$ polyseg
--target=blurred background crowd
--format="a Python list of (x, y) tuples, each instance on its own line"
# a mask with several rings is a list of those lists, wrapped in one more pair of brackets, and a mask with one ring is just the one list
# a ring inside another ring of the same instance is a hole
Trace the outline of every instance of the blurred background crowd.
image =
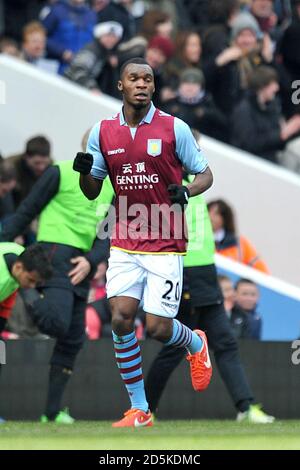
[[(156, 91), (153, 103), (163, 110), (183, 119), (196, 131), (254, 154), (274, 164), (283, 166), (296, 173), (300, 173), (300, 0), (53, 0), (0, 0), (0, 53), (24, 61), (48, 73), (57, 74), (87, 89), (94, 95), (106, 94), (120, 99), (116, 86), (120, 68), (125, 61), (136, 56), (145, 57), (155, 73)], [(31, 136), (17, 156), (4, 155), (0, 162), (0, 221), (3, 222), (12, 215), (28, 195), (34, 184), (55, 159), (47, 135)], [(208, 204), (217, 251), (234, 259), (268, 274), (268, 268), (247, 238), (238, 234), (234, 217), (234, 210), (225, 200), (214, 200)], [(225, 307), (237, 337), (261, 339), (261, 319), (257, 309), (259, 294), (257, 286), (251, 281), (242, 278), (234, 287), (229, 278), (221, 277), (220, 281), (225, 301)], [(105, 291), (106, 263), (101, 263), (92, 282), (86, 316), (87, 336), (92, 339), (97, 339), (106, 334), (110, 336), (110, 314)], [(20, 297), (5, 333), (6, 337), (40, 337), (28, 318)], [(37, 220), (16, 241), (27, 246), (35, 241)], [(145, 337), (142, 309), (136, 323), (138, 338)]]
[(155, 105), (185, 120), (192, 127), (207, 135), (255, 154), (269, 161), (280, 164), (299, 172), (300, 152), (299, 136), (300, 132), (300, 62), (298, 46), (300, 42), (300, 0), (63, 0), (50, 1), (34, 0), (0, 0), (0, 53), (7, 54), (28, 62), (46, 71), (59, 74), (97, 94), (104, 93), (118, 98), (117, 83), (120, 67), (124, 61), (135, 56), (144, 56), (154, 70), (156, 82)]

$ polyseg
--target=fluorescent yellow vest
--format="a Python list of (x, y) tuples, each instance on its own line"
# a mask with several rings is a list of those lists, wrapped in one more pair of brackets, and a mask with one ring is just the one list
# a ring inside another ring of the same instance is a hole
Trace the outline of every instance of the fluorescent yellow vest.
[(79, 174), (72, 169), (73, 161), (65, 161), (58, 164), (60, 172), (60, 183), (58, 192), (42, 211), (39, 221), (39, 226), (37, 238), (38, 241), (66, 244), (80, 249), (87, 253), (90, 250), (96, 237), (97, 227), (105, 217), (114, 196), (114, 192), (108, 177), (104, 180), (101, 192), (97, 199), (91, 201), (86, 198), (82, 192), (79, 185)]
[(17, 290), (19, 286), (17, 282), (13, 277), (9, 271), (6, 263), (4, 257), (5, 254), (13, 253), (18, 256), (24, 251), (24, 247), (23, 247), (15, 243), (4, 242), (6, 243), (0, 243), (0, 302), (8, 298), (13, 292)]

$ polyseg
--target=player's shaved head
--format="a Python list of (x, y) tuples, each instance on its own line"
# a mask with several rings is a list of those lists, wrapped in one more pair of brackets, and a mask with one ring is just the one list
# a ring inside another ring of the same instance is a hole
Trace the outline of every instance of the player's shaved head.
[(120, 78), (122, 79), (125, 72), (127, 72), (129, 67), (132, 65), (140, 65), (147, 66), (151, 71), (151, 72), (153, 76), (153, 71), (151, 67), (145, 59), (140, 57), (138, 57), (130, 59), (124, 63), (121, 67), (120, 72)]

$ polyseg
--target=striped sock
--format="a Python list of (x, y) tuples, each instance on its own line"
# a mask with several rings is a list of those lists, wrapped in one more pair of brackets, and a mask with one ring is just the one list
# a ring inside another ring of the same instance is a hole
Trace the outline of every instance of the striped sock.
[(203, 342), (201, 338), (194, 332), (191, 329), (184, 325), (176, 319), (173, 319), (173, 333), (171, 338), (165, 345), (171, 345), (178, 348), (181, 347), (186, 347), (190, 354), (193, 354), (201, 350)]
[(131, 401), (131, 408), (138, 409), (147, 412), (149, 407), (146, 399), (142, 369), (140, 348), (136, 338), (135, 331), (125, 336), (119, 336), (112, 332), (114, 344), (115, 354), (118, 366), (120, 370), (121, 376), (124, 382)]

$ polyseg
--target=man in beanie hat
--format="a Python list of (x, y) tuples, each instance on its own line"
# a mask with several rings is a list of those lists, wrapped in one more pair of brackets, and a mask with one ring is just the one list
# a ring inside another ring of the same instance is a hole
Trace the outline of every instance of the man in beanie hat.
[(203, 73), (200, 69), (194, 68), (188, 68), (181, 73), (179, 86), (176, 92), (176, 97), (165, 103), (163, 107), (164, 111), (174, 115), (182, 119), (189, 124), (190, 127), (199, 130), (200, 132), (220, 140), (227, 141), (226, 119), (222, 112), (218, 110), (210, 93), (207, 93), (205, 89), (205, 81)]
[(93, 34), (93, 27), (96, 22), (96, 15), (87, 4), (86, 0), (68, 0), (66, 1), (58, 1), (51, 5), (47, 5), (42, 11), (40, 16), (43, 25), (47, 32), (47, 50), (49, 58), (58, 59), (60, 63), (59, 73), (63, 74), (64, 70), (72, 60), (74, 56), (78, 51), (92, 40)]
[(74, 82), (87, 88), (96, 94), (105, 93), (115, 97), (119, 98), (116, 85), (118, 80), (118, 60), (116, 50), (118, 44), (121, 40), (123, 35), (123, 28), (120, 23), (113, 21), (101, 22), (94, 27), (94, 41), (83, 48), (75, 57), (69, 68), (65, 71), (65, 76)]

